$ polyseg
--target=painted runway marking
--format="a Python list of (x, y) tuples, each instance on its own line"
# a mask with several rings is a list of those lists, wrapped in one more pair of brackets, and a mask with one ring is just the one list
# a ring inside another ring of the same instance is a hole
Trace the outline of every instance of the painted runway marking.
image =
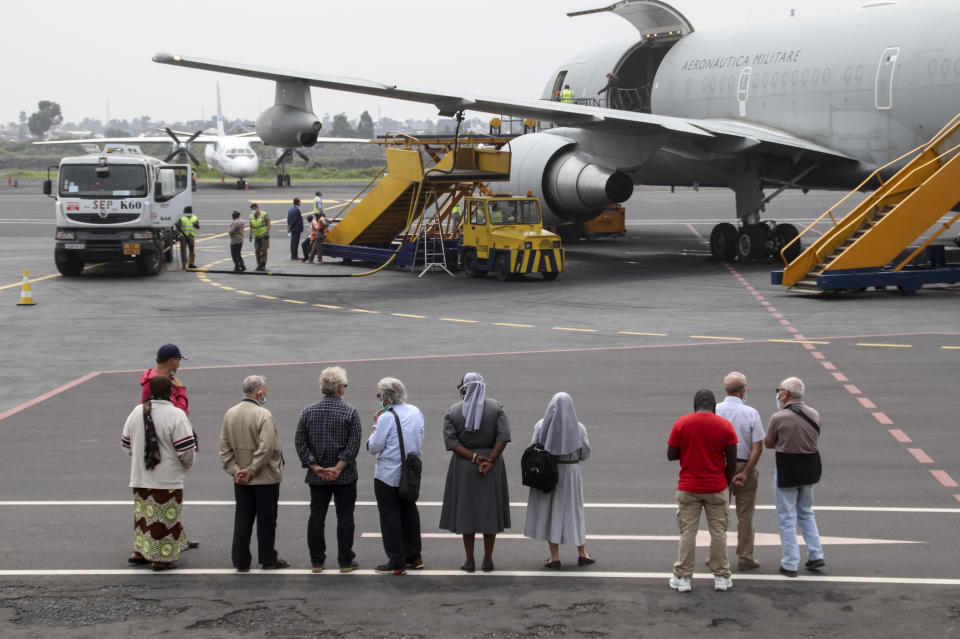
[(835, 372), (831, 374), (837, 381), (842, 382), (848, 382), (849, 380), (843, 373), (837, 372)]
[(381, 311), (369, 310), (365, 309), (353, 308), (349, 310), (352, 312), (360, 313), (373, 314), (381, 314)]
[(493, 325), (500, 326), (509, 327), (528, 328), (532, 328), (535, 326), (531, 324), (505, 323), (507, 322), (494, 322)]
[(832, 363), (828, 361), (821, 361), (821, 364), (825, 369), (830, 370), (836, 370), (836, 366)]
[(886, 425), (893, 425), (894, 423), (885, 413), (881, 412), (873, 412), (872, 414), (875, 419), (881, 424)]
[(334, 310), (342, 308), (343, 307), (333, 305), (329, 305), (316, 303), (312, 305), (315, 307), (330, 309)]
[(877, 408), (876, 406), (869, 398), (860, 397), (856, 399), (864, 408), (869, 409), (873, 409)]
[(857, 343), (856, 346), (871, 347), (899, 348), (912, 348), (912, 345), (904, 344), (898, 344), (876, 343)]
[(456, 323), (477, 323), (477, 320), (462, 319), (441, 317), (439, 321), (453, 322)]
[(572, 332), (597, 333), (599, 329), (591, 329), (571, 327), (560, 327), (556, 326), (551, 328), (552, 330)]
[(860, 389), (856, 386), (852, 384), (848, 384), (844, 385), (844, 387), (849, 393), (854, 394), (861, 394), (861, 393)]
[[(173, 576), (232, 576), (244, 580), (254, 577), (279, 577), (302, 576), (312, 578), (336, 578), (351, 579), (368, 576), (382, 577), (370, 569), (358, 569), (344, 576), (332, 569), (315, 575), (309, 568), (298, 569), (270, 570), (251, 568), (249, 572), (239, 575), (235, 568), (179, 568), (158, 573), (139, 569), (92, 569), (0, 570), (0, 577), (80, 577), (149, 576), (150, 580), (169, 578)], [(521, 570), (498, 570), (488, 573), (479, 572), (467, 573), (461, 570), (427, 569), (408, 571), (403, 578), (424, 579), (434, 577), (458, 577), (466, 579), (523, 578), (580, 580), (587, 579), (603, 580), (666, 581), (672, 576), (672, 572), (606, 571), (585, 570), (581, 571)], [(811, 572), (803, 574), (798, 580), (780, 575), (751, 574), (737, 573), (734, 578), (737, 582), (831, 583), (838, 584), (903, 586), (910, 585), (946, 586), (953, 587), (960, 586), (960, 579), (946, 578), (931, 578), (836, 576), (829, 576)], [(694, 573), (693, 578), (705, 582), (714, 580), (711, 573)]]
[(669, 335), (665, 333), (642, 332), (626, 331), (618, 331), (618, 334), (640, 336), (662, 336), (664, 337)]
[(392, 316), (399, 317), (409, 318), (422, 319), (426, 319), (426, 316), (420, 315), (409, 314), (401, 313), (391, 313)]
[(958, 485), (956, 481), (945, 471), (941, 470), (930, 470), (930, 473), (945, 487), (957, 487)]
[(900, 443), (912, 443), (912, 439), (901, 429), (889, 429), (890, 434)]
[(827, 357), (824, 354), (818, 351), (813, 351), (810, 353), (815, 359), (819, 360), (823, 360)]
[(720, 336), (698, 335), (689, 335), (688, 337), (692, 339), (704, 339), (717, 340), (738, 341), (742, 341), (745, 339), (741, 337)]
[(5, 411), (0, 414), (0, 421), (42, 402), (54, 396), (85, 382), (101, 374), (99, 371), (94, 371), (73, 380), (65, 384)]
[(922, 449), (918, 448), (907, 448), (908, 451), (918, 462), (926, 464), (931, 464), (935, 461), (927, 455)]

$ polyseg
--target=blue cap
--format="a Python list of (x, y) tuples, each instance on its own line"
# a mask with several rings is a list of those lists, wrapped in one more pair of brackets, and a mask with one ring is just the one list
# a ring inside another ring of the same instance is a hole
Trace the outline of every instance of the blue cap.
[(188, 359), (182, 355), (177, 345), (173, 344), (165, 344), (158, 349), (157, 354), (157, 358), (158, 362), (166, 361), (172, 358)]

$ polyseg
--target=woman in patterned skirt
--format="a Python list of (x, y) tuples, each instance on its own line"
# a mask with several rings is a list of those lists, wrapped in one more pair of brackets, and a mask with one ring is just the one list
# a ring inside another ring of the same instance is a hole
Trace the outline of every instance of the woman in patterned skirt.
[(181, 523), (184, 477), (194, 460), (196, 444), (193, 428), (183, 410), (173, 405), (170, 400), (172, 385), (170, 376), (159, 374), (149, 380), (150, 399), (134, 408), (124, 425), (121, 443), (131, 456), (130, 486), (133, 490), (135, 507), (134, 540), (134, 551), (127, 561), (132, 564), (151, 564), (155, 571), (175, 568), (181, 552), (189, 546)]

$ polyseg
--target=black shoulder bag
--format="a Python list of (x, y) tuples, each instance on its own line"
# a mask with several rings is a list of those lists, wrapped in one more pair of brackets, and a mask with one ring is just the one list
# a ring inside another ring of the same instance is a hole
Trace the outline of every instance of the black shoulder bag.
[(422, 460), (414, 454), (407, 455), (405, 451), (401, 426), (399, 418), (392, 408), (388, 411), (395, 417), (401, 455), (401, 475), (398, 489), (400, 498), (409, 503), (415, 503), (419, 496), (422, 472)]
[[(812, 453), (785, 453), (777, 452), (775, 456), (777, 473), (777, 485), (781, 488), (795, 487), (815, 484), (819, 482), (822, 472), (822, 466), (819, 451)], [(819, 435), (821, 431), (819, 426), (794, 403), (786, 407), (809, 423)]]

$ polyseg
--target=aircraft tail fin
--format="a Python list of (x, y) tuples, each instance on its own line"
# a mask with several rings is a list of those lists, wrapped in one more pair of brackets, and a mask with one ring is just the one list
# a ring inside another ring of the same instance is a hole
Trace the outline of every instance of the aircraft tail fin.
[(219, 82), (217, 82), (217, 135), (221, 137), (225, 135), (221, 105), (220, 89)]

